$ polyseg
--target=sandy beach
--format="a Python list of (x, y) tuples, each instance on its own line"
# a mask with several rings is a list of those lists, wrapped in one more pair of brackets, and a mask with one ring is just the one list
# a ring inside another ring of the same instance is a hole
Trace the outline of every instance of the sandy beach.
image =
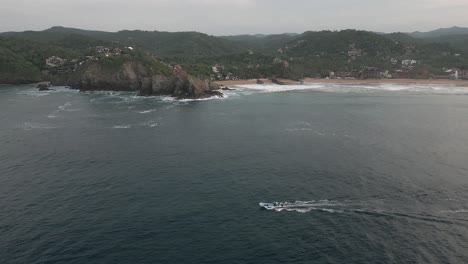
[[(441, 79), (437, 80), (433, 79), (370, 79), (360, 80), (338, 79), (309, 78), (305, 78), (303, 83), (325, 83), (356, 84), (428, 84), (445, 85), (464, 86), (468, 87), (468, 80), (449, 80)], [(256, 84), (258, 79), (251, 79), (249, 80), (218, 81), (216, 83), (223, 86), (241, 85)], [(289, 85), (294, 84), (300, 84), (299, 82), (291, 80), (279, 79), (282, 82)], [(271, 80), (267, 79), (260, 79), (266, 84), (272, 84)]]

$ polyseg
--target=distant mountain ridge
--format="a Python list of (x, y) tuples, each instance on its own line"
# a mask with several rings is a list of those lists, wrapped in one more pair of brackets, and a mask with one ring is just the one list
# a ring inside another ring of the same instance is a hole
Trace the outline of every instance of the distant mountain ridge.
[(408, 35), (420, 40), (428, 42), (439, 43), (450, 43), (454, 47), (464, 51), (468, 51), (468, 27), (452, 27), (448, 28), (443, 28), (427, 32), (418, 32), (408, 33)]
[[(301, 34), (295, 33), (272, 34), (270, 35), (265, 34), (220, 36), (211, 36), (203, 33), (190, 31), (184, 32), (147, 31), (135, 30), (124, 30), (116, 32), (109, 32), (93, 30), (87, 30), (57, 26), (41, 31), (8, 32), (0, 33), (0, 36), (7, 36), (21, 38), (35, 41), (48, 42), (55, 41), (59, 42), (73, 35), (79, 35), (92, 38), (99, 41), (114, 42), (124, 45), (140, 47), (160, 56), (185, 55), (216, 56), (241, 52), (249, 50), (256, 50), (269, 53), (273, 52), (285, 46), (292, 41), (303, 38), (311, 32), (306, 32)], [(452, 44), (456, 47), (468, 51), (468, 27), (452, 27), (450, 28), (443, 28), (427, 32), (397, 33), (386, 34), (382, 33), (376, 33), (398, 42), (413, 43), (419, 40), (440, 43), (447, 42)]]
[(442, 28), (431, 31), (426, 32), (422, 32), (416, 31), (417, 32), (408, 33), (408, 36), (409, 35), (416, 38), (435, 38), (444, 36), (461, 35), (468, 35), (468, 27), (461, 27), (453, 26), (455, 27), (446, 28)]
[(236, 46), (224, 39), (197, 32), (170, 32), (152, 31), (130, 30), (124, 30), (116, 32), (110, 32), (86, 30), (72, 28), (58, 27), (53, 27), (43, 31), (8, 32), (4, 33), (0, 33), (0, 36), (7, 36), (21, 38), (36, 41), (58, 41), (71, 35), (80, 35), (94, 38), (100, 40), (111, 42), (117, 42), (123, 45), (134, 46), (138, 46), (159, 55), (193, 54), (206, 55), (216, 55), (238, 51)]

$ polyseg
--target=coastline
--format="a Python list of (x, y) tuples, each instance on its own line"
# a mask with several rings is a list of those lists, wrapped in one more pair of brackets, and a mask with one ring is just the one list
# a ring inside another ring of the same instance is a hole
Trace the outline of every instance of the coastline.
[[(462, 80), (428, 79), (367, 79), (361, 80), (339, 79), (308, 78), (306, 78), (302, 81), (305, 83), (318, 83), (341, 84), (400, 84), (404, 85), (407, 84), (446, 85), (463, 86), (468, 87), (468, 80)], [(217, 84), (222, 86), (243, 85), (257, 84), (257, 79), (250, 79), (248, 80), (220, 81), (214, 82)], [(298, 85), (301, 83), (296, 81), (291, 80), (279, 79), (283, 82), (288, 85)], [(260, 79), (266, 84), (274, 84), (268, 79)]]

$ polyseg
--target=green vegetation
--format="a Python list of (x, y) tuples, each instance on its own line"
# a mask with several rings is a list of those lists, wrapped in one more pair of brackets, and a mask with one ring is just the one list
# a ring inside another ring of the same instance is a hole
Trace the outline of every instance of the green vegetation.
[(0, 83), (17, 84), (26, 83), (37, 82), (41, 80), (41, 74), (37, 67), (36, 67), (31, 63), (8, 49), (0, 47)]
[(283, 47), (298, 36), (298, 34), (277, 34), (273, 35), (246, 35), (230, 36), (226, 36), (220, 37), (233, 42), (239, 47), (245, 50), (248, 49), (259, 51), (266, 53), (275, 53), (279, 49)]
[(119, 70), (124, 63), (131, 62), (140, 64), (150, 71), (148, 74), (151, 75), (159, 75), (172, 76), (173, 72), (169, 67), (159, 60), (149, 54), (143, 50), (139, 49), (136, 49), (132, 51), (127, 51), (118, 56), (102, 57), (95, 63), (97, 63), (109, 69)]
[[(91, 61), (99, 60), (99, 64), (104, 65), (110, 69), (117, 69), (126, 62), (136, 62), (142, 64), (156, 74), (170, 75), (174, 73), (169, 66), (179, 65), (187, 72), (197, 77), (218, 79), (233, 78), (245, 79), (249, 78), (272, 77), (300, 79), (306, 77), (328, 76), (329, 71), (358, 71), (370, 67), (375, 67), (383, 71), (394, 72), (399, 71), (414, 72), (410, 76), (415, 76), (422, 72), (439, 75), (444, 73), (444, 68), (468, 69), (468, 34), (462, 34), (466, 29), (455, 28), (428, 33), (419, 33), (407, 34), (403, 33), (381, 34), (355, 30), (308, 32), (302, 34), (248, 35), (216, 37), (196, 32), (182, 32), (174, 33), (154, 31), (129, 31), (111, 32), (91, 31), (58, 27), (39, 32), (29, 31), (17, 33), (13, 32), (0, 34), (1, 70), (0, 82), (23, 82), (57, 78), (58, 75), (74, 72)], [(67, 60), (59, 67), (46, 67), (45, 60), (53, 55)], [(109, 56), (97, 51), (98, 46), (107, 47)], [(123, 51), (114, 57), (113, 51), (115, 47)], [(405, 60), (416, 61), (408, 66), (401, 63)], [(216, 65), (220, 66), (216, 72), (211, 68)], [(448, 35), (455, 32), (460, 35)], [(419, 39), (412, 36), (424, 36)]]

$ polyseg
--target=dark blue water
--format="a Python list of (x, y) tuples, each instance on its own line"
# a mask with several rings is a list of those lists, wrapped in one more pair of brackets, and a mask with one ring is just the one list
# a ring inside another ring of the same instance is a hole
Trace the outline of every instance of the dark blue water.
[[(62, 88), (42, 94), (29, 87), (0, 87), (0, 263), (421, 263), (468, 263), (468, 94), (468, 88), (438, 87), (311, 85), (310, 89), (282, 88), (289, 91), (275, 92), (278, 88), (266, 86), (245, 87), (230, 93), (227, 99), (177, 102), (164, 98), (138, 98), (129, 93), (81, 93)], [(307, 201), (312, 207), (278, 211), (260, 210), (258, 202), (284, 202)]]

